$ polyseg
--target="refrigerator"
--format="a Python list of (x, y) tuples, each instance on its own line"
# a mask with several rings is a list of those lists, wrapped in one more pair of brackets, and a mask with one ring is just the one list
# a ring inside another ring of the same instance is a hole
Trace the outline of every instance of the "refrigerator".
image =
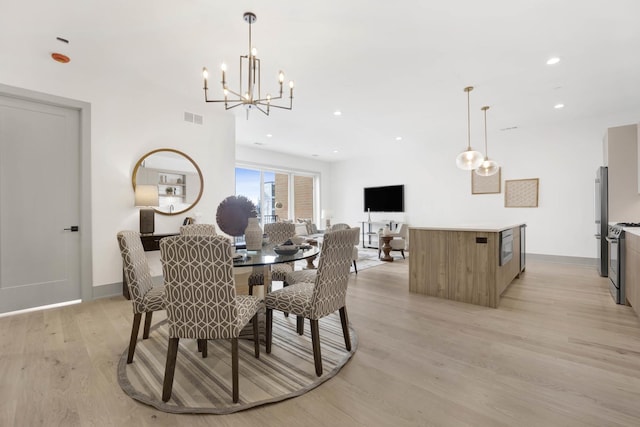
[(603, 166), (597, 169), (595, 181), (595, 216), (597, 248), (598, 270), (601, 277), (608, 277), (608, 243), (606, 239), (608, 232), (608, 168)]

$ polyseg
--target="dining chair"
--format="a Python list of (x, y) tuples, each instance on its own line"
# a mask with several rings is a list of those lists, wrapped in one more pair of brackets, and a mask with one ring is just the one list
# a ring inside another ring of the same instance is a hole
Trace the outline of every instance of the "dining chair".
[(322, 368), (321, 349), (319, 331), (319, 319), (339, 310), (346, 350), (351, 351), (351, 344), (346, 306), (346, 294), (349, 276), (353, 243), (358, 233), (357, 229), (347, 229), (330, 232), (325, 235), (315, 283), (300, 283), (279, 289), (265, 295), (266, 319), (266, 352), (270, 354), (272, 345), (272, 329), (273, 309), (291, 313), (303, 319), (309, 319), (311, 326), (311, 334), (316, 376), (322, 376)]
[[(279, 245), (285, 242), (295, 235), (295, 224), (282, 222), (264, 224), (264, 234), (266, 234), (269, 240), (269, 244)], [(294, 271), (294, 263), (280, 263), (271, 266), (271, 274), (272, 280), (284, 281), (287, 273)], [(252, 272), (248, 278), (249, 294), (253, 296), (253, 286), (258, 285), (264, 285), (264, 274), (260, 272)]]
[(148, 339), (153, 311), (165, 310), (164, 285), (154, 286), (152, 281), (148, 263), (140, 237), (140, 233), (128, 230), (117, 232), (117, 238), (123, 262), (123, 270), (131, 298), (134, 315), (128, 352), (127, 361), (129, 365), (133, 360), (142, 316), (145, 312), (145, 322), (143, 332), (143, 339)]
[(213, 236), (217, 235), (216, 228), (214, 224), (191, 224), (187, 225), (180, 226), (180, 235), (198, 235)]
[(226, 236), (173, 236), (160, 240), (161, 261), (165, 280), (167, 316), (169, 327), (169, 338), (162, 396), (162, 400), (167, 402), (171, 397), (179, 343), (180, 339), (196, 339), (202, 350), (202, 357), (207, 357), (207, 340), (220, 339), (231, 339), (232, 371), (232, 402), (237, 403), (239, 399), (238, 368), (238, 338), (242, 329), (251, 321), (253, 325), (254, 356), (259, 359), (259, 335), (257, 314), (262, 305), (257, 297), (236, 294), (233, 270), (232, 245)]

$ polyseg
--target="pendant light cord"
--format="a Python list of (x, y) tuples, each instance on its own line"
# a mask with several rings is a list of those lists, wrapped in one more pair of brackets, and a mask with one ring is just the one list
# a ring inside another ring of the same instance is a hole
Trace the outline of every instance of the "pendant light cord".
[(468, 104), (468, 109), (467, 107), (468, 113), (468, 150), (471, 150), (470, 141), (470, 91), (474, 88), (470, 87), (465, 88), (465, 90), (467, 92)]
[(484, 130), (485, 150), (485, 160), (488, 160), (488, 153), (487, 134), (487, 123), (486, 118), (487, 110), (491, 107), (487, 106), (483, 106), (482, 109), (484, 113)]

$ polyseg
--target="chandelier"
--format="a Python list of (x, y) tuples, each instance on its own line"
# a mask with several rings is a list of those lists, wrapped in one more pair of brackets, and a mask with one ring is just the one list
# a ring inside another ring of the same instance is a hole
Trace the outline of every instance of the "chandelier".
[(470, 86), (463, 89), (467, 93), (468, 129), (468, 142), (467, 149), (459, 154), (456, 159), (456, 163), (458, 168), (465, 170), (472, 170), (476, 169), (480, 166), (483, 161), (483, 157), (481, 153), (472, 149), (470, 143), (470, 92), (474, 88)]
[(208, 97), (208, 72), (207, 67), (203, 68), (205, 102), (224, 102), (226, 111), (239, 106), (243, 106), (247, 112), (247, 119), (251, 110), (256, 109), (268, 116), (270, 112), (270, 108), (276, 108), (292, 110), (293, 90), (294, 85), (293, 81), (289, 81), (289, 106), (276, 105), (271, 102), (283, 99), (283, 90), (284, 74), (281, 70), (278, 76), (279, 88), (279, 92), (278, 96), (271, 96), (268, 92), (264, 98), (261, 91), (260, 59), (257, 56), (257, 52), (256, 48), (252, 46), (251, 29), (252, 24), (256, 22), (256, 15), (250, 11), (243, 14), (243, 20), (249, 24), (249, 49), (248, 54), (240, 56), (239, 91), (234, 91), (228, 87), (226, 77), (226, 64), (223, 63), (221, 67), (222, 77), (221, 81), (224, 99), (215, 100)]

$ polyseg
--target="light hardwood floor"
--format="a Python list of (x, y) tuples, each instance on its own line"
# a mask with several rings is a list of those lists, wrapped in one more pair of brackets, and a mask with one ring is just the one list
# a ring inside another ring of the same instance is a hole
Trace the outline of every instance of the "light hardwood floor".
[(397, 261), (352, 274), (348, 299), (349, 317), (360, 339), (357, 353), (336, 377), (299, 398), (227, 416), (198, 416), (166, 414), (133, 401), (120, 390), (116, 378), (116, 363), (127, 346), (132, 317), (130, 303), (119, 296), (69, 307), (0, 318), (0, 426), (269, 426), (621, 426), (640, 426), (640, 321), (629, 307), (615, 305), (608, 293), (607, 279), (598, 278), (595, 268), (530, 261), (526, 273), (508, 288), (497, 310), (408, 293), (408, 261)]

